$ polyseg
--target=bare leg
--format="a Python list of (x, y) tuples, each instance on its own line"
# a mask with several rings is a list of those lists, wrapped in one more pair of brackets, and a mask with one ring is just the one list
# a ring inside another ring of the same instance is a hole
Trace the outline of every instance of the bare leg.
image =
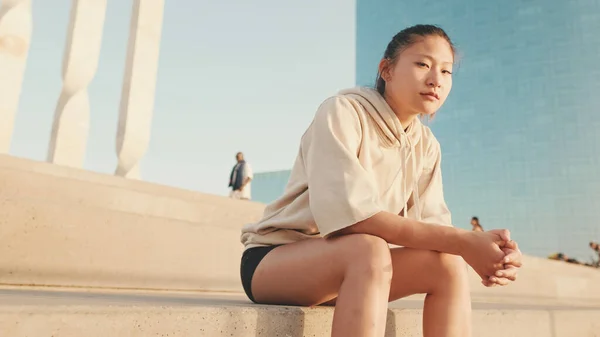
[(419, 293), (428, 294), (425, 302), (423, 328), (425, 337), (470, 336), (470, 301), (466, 265), (460, 257), (429, 251), (404, 248), (389, 249), (387, 243), (378, 237), (361, 234), (353, 234), (330, 240), (317, 239), (304, 241), (279, 247), (268, 254), (258, 267), (253, 279), (252, 290), (257, 302), (308, 306), (322, 304), (336, 305), (332, 332), (332, 336), (384, 336), (387, 301)]
[(332, 336), (384, 336), (387, 316), (388, 300), (392, 274), (392, 266), (389, 248), (384, 240), (373, 236), (374, 240), (381, 240), (382, 244), (376, 241), (374, 245), (369, 247), (373, 252), (362, 252), (369, 256), (368, 260), (353, 266), (350, 260), (350, 265), (346, 267), (346, 272), (336, 302), (332, 331)]
[(427, 294), (425, 299), (423, 323), (423, 337), (448, 337), (452, 336), (471, 337), (471, 302), (467, 266), (462, 257), (430, 251), (405, 248), (392, 249), (392, 257), (394, 272), (390, 294), (390, 301), (405, 297), (413, 294), (422, 293)]
[(313, 239), (282, 246), (270, 252), (259, 265), (254, 275), (252, 286), (253, 295), (259, 303), (281, 304), (310, 306), (317, 305), (337, 297), (337, 302), (333, 321), (332, 336), (382, 337), (385, 328), (387, 304), (392, 273), (390, 251), (385, 241), (377, 237), (363, 234), (352, 234), (329, 240)]
[[(424, 307), (423, 332), (425, 337), (436, 336), (458, 336), (471, 337), (471, 301), (466, 262), (460, 257), (431, 251), (406, 248), (397, 248), (391, 250), (393, 273), (389, 302), (415, 294), (427, 294)], [(335, 305), (337, 299), (333, 299), (321, 305)]]

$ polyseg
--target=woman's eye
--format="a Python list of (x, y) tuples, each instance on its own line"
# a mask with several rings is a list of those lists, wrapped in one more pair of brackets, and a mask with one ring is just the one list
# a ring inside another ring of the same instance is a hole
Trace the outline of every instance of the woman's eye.
[(443, 70), (443, 73), (450, 74), (452, 74), (452, 72), (447, 70)]
[(429, 65), (425, 63), (421, 62), (420, 62), (415, 63), (420, 67), (425, 67), (429, 68)]

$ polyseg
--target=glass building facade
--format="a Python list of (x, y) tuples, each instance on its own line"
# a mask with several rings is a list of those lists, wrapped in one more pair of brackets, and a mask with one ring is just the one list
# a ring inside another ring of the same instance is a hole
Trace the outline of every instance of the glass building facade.
[[(383, 0), (357, 0), (356, 72), (358, 85), (373, 85), (379, 61), (390, 38), (404, 27), (419, 23), (429, 23), (439, 25), (446, 30), (458, 48), (458, 63), (454, 70), (454, 87), (445, 105), (429, 124), (442, 146), (443, 156), (442, 163), (445, 193), (456, 226), (468, 228), (471, 216), (478, 216), (484, 228), (509, 228), (525, 253), (540, 256), (560, 251), (585, 261), (594, 255), (587, 245), (592, 240), (600, 241), (600, 132), (600, 68), (597, 63), (600, 49), (600, 2), (594, 0), (546, 1), (540, 0), (489, 2), (474, 0), (432, 0), (425, 6), (405, 1)], [(254, 194), (264, 196), (263, 202), (269, 202), (283, 190), (286, 172), (266, 174), (263, 178), (266, 192), (257, 180)]]
[(252, 200), (258, 202), (267, 204), (273, 201), (283, 194), (286, 185), (290, 175), (291, 170), (280, 170), (282, 171), (265, 172), (255, 173), (252, 182)]

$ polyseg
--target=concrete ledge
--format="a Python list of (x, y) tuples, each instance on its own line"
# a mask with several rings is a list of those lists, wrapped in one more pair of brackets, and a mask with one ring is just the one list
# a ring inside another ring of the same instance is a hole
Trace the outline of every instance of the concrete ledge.
[(234, 228), (239, 230), (242, 224), (260, 219), (265, 206), (259, 203), (234, 200), (224, 197), (209, 195), (187, 190), (114, 176), (3, 155), (0, 155), (0, 188), (2, 198), (20, 198), (57, 201), (69, 204), (74, 207), (83, 206), (99, 207), (104, 209), (147, 216), (158, 217)]
[[(329, 336), (333, 310), (329, 308), (314, 308), (253, 305), (239, 295), (203, 294), (98, 293), (65, 291), (32, 291), (22, 290), (0, 290), (0, 330), (4, 335), (14, 337), (37, 336), (73, 337), (78, 336), (199, 336), (213, 337), (226, 336), (295, 336)], [(600, 306), (593, 308), (553, 305), (490, 304), (481, 299), (474, 303), (474, 336), (499, 337), (531, 337), (578, 337), (599, 336), (600, 326)], [(388, 312), (387, 337), (421, 336), (422, 300), (405, 300), (393, 303)]]
[(47, 285), (86, 287), (192, 290), (240, 291), (239, 272), (239, 261), (242, 251), (242, 245), (233, 243), (239, 235), (239, 230), (221, 227), (106, 210), (82, 205), (74, 206), (46, 200), (42, 202), (20, 199), (2, 199), (0, 203), (0, 284)]

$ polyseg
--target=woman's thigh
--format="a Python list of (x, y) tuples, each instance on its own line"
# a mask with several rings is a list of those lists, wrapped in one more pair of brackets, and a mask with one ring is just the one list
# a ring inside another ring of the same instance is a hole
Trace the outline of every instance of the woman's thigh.
[[(393, 301), (416, 294), (425, 294), (448, 289), (457, 289), (468, 292), (469, 282), (468, 284), (467, 266), (463, 259), (459, 256), (447, 254), (426, 250), (407, 248), (392, 248), (391, 255), (393, 273), (390, 290), (389, 301)], [(321, 305), (331, 306), (335, 305), (336, 300), (334, 297)]]
[[(251, 287), (253, 296), (258, 303), (298, 305), (308, 306), (321, 304), (336, 298), (349, 264), (353, 262), (353, 267), (382, 268), (386, 268), (377, 261), (388, 262), (387, 268), (391, 268), (389, 261), (389, 248), (383, 239), (373, 236), (361, 234), (352, 234), (330, 239), (310, 239), (278, 247), (265, 256), (256, 269), (252, 281)], [(375, 260), (373, 264), (364, 261)]]
[[(395, 248), (390, 250), (387, 244), (383, 239), (373, 236), (361, 234), (353, 234), (331, 239), (312, 239), (281, 246), (271, 251), (259, 264), (254, 274), (251, 287), (254, 298), (260, 303), (299, 305), (307, 306), (316, 305), (334, 305), (338, 293), (349, 265), (354, 267), (363, 265), (367, 268), (385, 271), (393, 270), (389, 300), (391, 301), (415, 294), (428, 293), (438, 290), (442, 286), (468, 286), (466, 263), (461, 257), (432, 251), (408, 248)], [(365, 269), (365, 274), (374, 271)]]

